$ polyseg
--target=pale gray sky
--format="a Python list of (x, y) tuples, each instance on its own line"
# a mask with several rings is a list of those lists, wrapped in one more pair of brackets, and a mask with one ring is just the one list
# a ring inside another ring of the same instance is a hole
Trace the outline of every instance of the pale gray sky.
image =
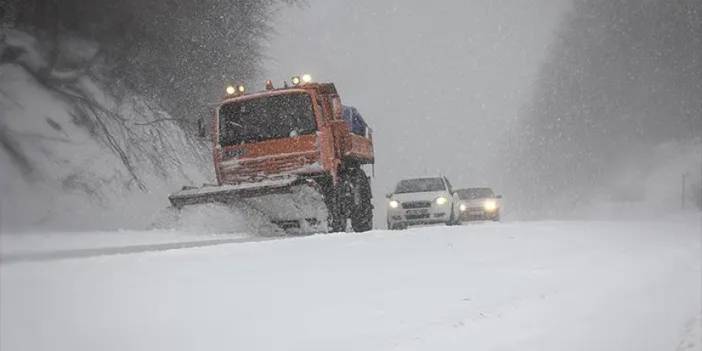
[[(268, 77), (278, 82), (298, 72), (309, 72), (317, 80), (335, 82), (345, 104), (356, 106), (375, 132), (376, 174), (373, 185), (377, 206), (383, 207), (382, 194), (391, 191), (395, 182), (404, 176), (443, 173), (457, 186), (492, 185), (500, 192), (501, 178), (494, 176), (502, 170), (497, 152), (509, 124), (531, 97), (531, 88), (540, 63), (547, 54), (555, 29), (570, 5), (570, 0), (497, 0), (445, 1), (309, 0), (309, 7), (284, 9), (276, 26), (279, 33), (269, 45)], [(385, 215), (378, 210), (376, 216)]]

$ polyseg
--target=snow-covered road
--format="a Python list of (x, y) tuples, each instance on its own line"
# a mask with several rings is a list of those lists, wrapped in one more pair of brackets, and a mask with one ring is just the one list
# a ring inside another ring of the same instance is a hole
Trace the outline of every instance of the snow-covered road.
[(0, 264), (0, 350), (476, 350), (700, 350), (700, 219), (698, 215), (666, 221), (630, 222), (558, 222), (484, 223), (453, 227), (426, 227), (394, 232), (381, 230), (363, 234), (320, 235), (282, 240), (240, 243), (198, 248), (42, 262)]

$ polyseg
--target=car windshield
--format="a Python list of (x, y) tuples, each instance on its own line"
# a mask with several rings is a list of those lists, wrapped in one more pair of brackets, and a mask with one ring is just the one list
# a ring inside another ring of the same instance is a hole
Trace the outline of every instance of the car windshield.
[(273, 139), (293, 137), (306, 134), (313, 134), (316, 130), (316, 124), (312, 108), (311, 97), (305, 93), (292, 93), (281, 95), (271, 96), (227, 103), (221, 106), (219, 111), (220, 145), (224, 146)]
[(460, 199), (465, 200), (476, 199), (487, 198), (491, 198), (495, 196), (492, 190), (488, 188), (474, 188), (472, 189), (463, 189), (457, 191)]
[(399, 182), (396, 188), (395, 193), (405, 193), (424, 192), (441, 191), (446, 189), (444, 183), (441, 178), (423, 178), (417, 179), (403, 180)]

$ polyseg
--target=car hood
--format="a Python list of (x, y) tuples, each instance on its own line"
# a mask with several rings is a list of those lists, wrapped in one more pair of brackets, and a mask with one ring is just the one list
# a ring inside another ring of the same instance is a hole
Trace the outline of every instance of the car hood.
[(434, 201), (437, 197), (443, 196), (450, 200), (450, 197), (447, 191), (438, 191), (436, 192), (426, 192), (408, 193), (394, 194), (391, 198), (391, 200), (395, 200), (400, 202), (423, 201)]

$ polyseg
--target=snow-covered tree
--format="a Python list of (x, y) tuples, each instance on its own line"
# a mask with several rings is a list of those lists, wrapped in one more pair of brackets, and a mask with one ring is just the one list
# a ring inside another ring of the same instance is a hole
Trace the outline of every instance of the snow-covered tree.
[(217, 101), (226, 83), (251, 81), (257, 76), (263, 55), (263, 44), (272, 31), (271, 18), (280, 5), (298, 2), (293, 0), (239, 0), (235, 1), (213, 0), (190, 1), (178, 0), (131, 0), (117, 1), (95, 0), (8, 0), (4, 7), (3, 23), (24, 27), (34, 28), (44, 36), (49, 47), (62, 32), (71, 32), (100, 43), (102, 57), (111, 69), (104, 73), (107, 79), (119, 81), (160, 102), (174, 116), (190, 121), (210, 113), (208, 105)]
[[(535, 198), (559, 198), (561, 207), (575, 206), (599, 191), (609, 192), (613, 197), (634, 200), (643, 195), (639, 188), (610, 187), (613, 178), (617, 178), (623, 169), (631, 172), (630, 178), (645, 173), (652, 165), (654, 148), (665, 143), (688, 143), (702, 138), (702, 2), (695, 0), (619, 0), (576, 0), (572, 12), (564, 20), (552, 46), (550, 55), (541, 68), (532, 103), (526, 110), (518, 128), (520, 143), (512, 163), (522, 176), (515, 190), (522, 193), (523, 203), (532, 205)], [(641, 179), (632, 179), (632, 185)]]

